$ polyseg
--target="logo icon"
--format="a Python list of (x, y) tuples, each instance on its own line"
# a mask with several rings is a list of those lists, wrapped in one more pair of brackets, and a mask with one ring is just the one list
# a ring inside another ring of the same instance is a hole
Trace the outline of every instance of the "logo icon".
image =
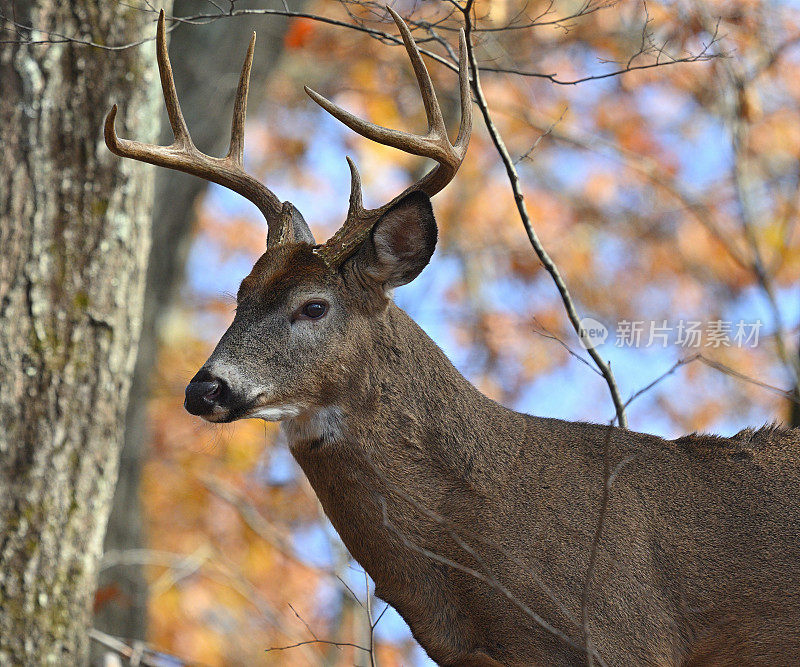
[(581, 346), (585, 349), (591, 349), (603, 344), (606, 340), (608, 336), (608, 329), (601, 322), (589, 317), (581, 319), (578, 335)]

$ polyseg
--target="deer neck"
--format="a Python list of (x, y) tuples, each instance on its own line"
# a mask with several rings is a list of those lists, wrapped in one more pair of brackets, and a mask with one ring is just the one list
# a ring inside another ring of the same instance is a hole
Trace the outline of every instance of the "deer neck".
[[(325, 512), (348, 549), (376, 582), (376, 594), (394, 606), (411, 626), (415, 636), (433, 652), (441, 637), (468, 636), (475, 630), (447, 569), (434, 559), (420, 557), (420, 553), (435, 552), (459, 561), (464, 555), (450, 539), (448, 525), (475, 528), (477, 512), (494, 512), (499, 501), (497, 471), (517, 464), (529, 418), (506, 409), (481, 394), (454, 367), (433, 341), (402, 311), (392, 304), (372, 342), (369, 358), (360, 360), (346, 397), (338, 403), (285, 424), (292, 452), (307, 476)], [(440, 610), (433, 625), (430, 621), (430, 608)]]
[(347, 398), (285, 424), (292, 452), (311, 483), (325, 511), (354, 557), (367, 569), (380, 588), (382, 580), (402, 578), (413, 585), (405, 564), (409, 562), (408, 546), (399, 535), (411, 531), (420, 541), (433, 543), (441, 529), (429, 512), (460, 521), (460, 508), (480, 505), (496, 494), (497, 468), (514, 463), (528, 418), (504, 408), (483, 395), (458, 372), (434, 342), (401, 310), (392, 304), (371, 347), (369, 361), (361, 360)]
[(482, 394), (460, 374), (442, 351), (405, 312), (392, 303), (369, 345), (365, 344), (365, 355), (355, 363), (350, 375), (346, 393), (340, 393), (331, 404), (311, 410), (284, 424), (293, 452), (301, 464), (328, 448), (338, 455), (368, 455), (373, 462), (398, 463), (411, 454), (431, 459), (459, 474), (490, 464), (496, 468), (496, 448), (501, 442), (487, 436), (497, 427), (498, 420), (524, 428), (523, 417), (501, 406)]

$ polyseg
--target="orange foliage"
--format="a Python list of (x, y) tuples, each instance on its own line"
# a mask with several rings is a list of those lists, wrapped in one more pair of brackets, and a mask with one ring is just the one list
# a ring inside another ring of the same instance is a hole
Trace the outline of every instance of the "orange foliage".
[(286, 49), (301, 49), (307, 45), (315, 32), (315, 24), (313, 20), (301, 17), (292, 19), (290, 23), (284, 38), (284, 45)]

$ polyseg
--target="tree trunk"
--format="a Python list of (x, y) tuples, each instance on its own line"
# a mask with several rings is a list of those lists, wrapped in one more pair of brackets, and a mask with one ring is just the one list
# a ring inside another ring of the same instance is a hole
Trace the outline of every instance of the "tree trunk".
[[(157, 353), (159, 323), (182, 282), (190, 235), (195, 218), (195, 202), (207, 190), (208, 182), (179, 172), (161, 169), (156, 174), (153, 239), (147, 274), (142, 333), (126, 421), (126, 428), (120, 463), (120, 473), (105, 541), (105, 552), (144, 548), (139, 492), (142, 461), (149, 434), (147, 424), (147, 401)], [(249, 98), (250, 115), (254, 115), (270, 74), (280, 57), (287, 20), (275, 15), (223, 19), (202, 26), (182, 25), (171, 33), (169, 47), (176, 84), (185, 117), (195, 143), (200, 149), (219, 156), (227, 150), (233, 101), (246, 48), (253, 30), (258, 31)], [(145, 639), (147, 588), (142, 566), (126, 565), (101, 573), (100, 587), (109, 592), (96, 615), (96, 626), (110, 634), (133, 639)], [(190, 15), (196, 8), (196, 1), (176, 0), (173, 11), (176, 16)], [(283, 8), (282, 0), (237, 2), (236, 8), (262, 7)], [(172, 135), (164, 114), (161, 143), (171, 143)], [(290, 9), (297, 10), (305, 3), (301, 0), (288, 3)]]
[[(121, 103), (120, 134), (153, 141), (160, 107), (152, 43), (115, 52), (64, 41), (37, 45), (0, 43), (0, 124), (3, 150), (0, 156), (0, 504), (0, 665), (83, 664), (88, 654), (88, 632), (98, 561), (115, 482), (126, 407), (141, 323), (144, 277), (150, 237), (152, 168), (113, 156), (102, 142), (103, 117), (113, 102)], [(15, 29), (7, 20), (63, 36), (105, 44), (125, 44), (154, 35), (152, 16), (120, 3), (97, 0), (28, 0), (2, 4), (4, 34), (42, 40), (47, 34)]]

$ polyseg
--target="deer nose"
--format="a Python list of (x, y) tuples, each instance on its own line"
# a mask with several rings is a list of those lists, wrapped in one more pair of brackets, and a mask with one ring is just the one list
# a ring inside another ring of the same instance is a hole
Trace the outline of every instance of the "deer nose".
[(201, 416), (209, 414), (219, 403), (225, 390), (225, 383), (220, 379), (213, 376), (207, 371), (201, 370), (190, 382), (186, 387), (184, 407), (190, 414)]

